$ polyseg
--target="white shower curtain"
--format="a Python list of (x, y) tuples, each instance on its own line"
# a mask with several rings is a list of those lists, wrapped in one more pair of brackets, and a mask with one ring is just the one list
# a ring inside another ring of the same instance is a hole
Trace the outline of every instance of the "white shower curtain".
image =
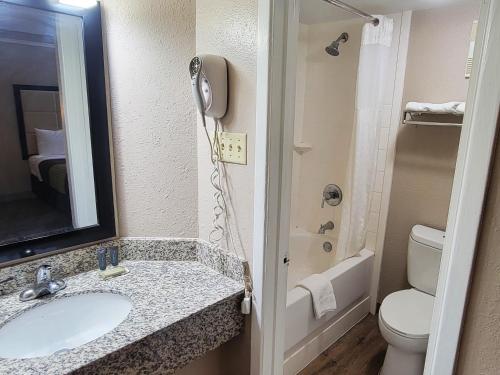
[(374, 26), (370, 23), (363, 26), (357, 81), (355, 112), (355, 121), (351, 140), (349, 160), (344, 191), (344, 200), (342, 204), (342, 216), (336, 258), (340, 260), (356, 255), (365, 245), (369, 215), (371, 193), (374, 189), (376, 168), (379, 130), (381, 126), (384, 103), (384, 96), (386, 88), (388, 64), (393, 30), (393, 19), (382, 16), (376, 16), (380, 22), (378, 26)]

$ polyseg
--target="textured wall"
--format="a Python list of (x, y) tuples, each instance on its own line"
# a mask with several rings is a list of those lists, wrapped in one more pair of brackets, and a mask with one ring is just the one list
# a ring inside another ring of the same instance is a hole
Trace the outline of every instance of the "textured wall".
[[(209, 187), (208, 147), (197, 123), (188, 72), (189, 61), (195, 54), (196, 28), (200, 47), (197, 52), (216, 53), (225, 56), (230, 62), (230, 103), (228, 115), (222, 120), (229, 130), (248, 132), (251, 146), (255, 124), (255, 82), (257, 2), (219, 1), (168, 0), (102, 0), (108, 53), (116, 179), (116, 186), (121, 236), (167, 236), (198, 237), (198, 187), (200, 191), (200, 228), (205, 239), (212, 222), (212, 193)], [(179, 371), (182, 375), (246, 373), (249, 354), (249, 335), (241, 335)], [(253, 147), (249, 147), (249, 166), (228, 166), (242, 234), (250, 250), (252, 229)]]
[[(238, 236), (247, 255), (251, 260), (252, 248), (253, 219), (254, 154), (255, 126), (256, 65), (257, 55), (257, 1), (217, 0), (213, 1), (198, 1), (196, 8), (196, 54), (210, 53), (223, 56), (228, 61), (229, 87), (229, 101), (228, 112), (221, 122), (227, 131), (247, 133), (248, 149), (248, 166), (226, 164), (228, 190), (233, 207), (230, 211), (230, 217), (237, 247), (240, 247)], [(210, 184), (211, 164), (209, 158), (209, 145), (198, 118), (198, 147), (199, 237), (206, 239), (212, 228), (213, 208), (213, 190)], [(212, 121), (209, 119), (209, 129), (212, 129)]]
[[(456, 375), (467, 375), (471, 374), (480, 375), (498, 374), (500, 367), (500, 316), (500, 254), (498, 250), (500, 241), (500, 138), (498, 138), (493, 167), (482, 220), (483, 225), (481, 231), (478, 244), (477, 255), (470, 291), (470, 295), (466, 312), (457, 366)], [(497, 126), (500, 126), (500, 118)]]
[[(456, 128), (402, 126), (398, 134), (389, 211), (385, 240), (379, 292), (380, 299), (392, 292), (407, 287), (406, 264), (408, 238), (412, 225), (421, 224), (440, 229), (445, 229), (454, 174), (460, 131)], [(468, 81), (464, 77), (466, 60), (472, 23), (478, 16), (478, 3), (413, 12), (411, 26), (404, 90), (403, 105), (410, 101), (434, 102), (465, 101)]]
[(104, 33), (108, 51), (112, 125), (115, 162), (116, 186), (120, 234), (124, 236), (168, 236), (191, 237), (197, 236), (197, 178), (195, 112), (191, 97), (189, 77), (187, 70), (188, 64), (195, 51), (195, 0), (103, 0)]
[(58, 86), (58, 81), (55, 48), (29, 46), (0, 42), (0, 90), (0, 196), (22, 193), (31, 192), (30, 175), (28, 162), (22, 159), (18, 131), (17, 118), (12, 85), (17, 84)]

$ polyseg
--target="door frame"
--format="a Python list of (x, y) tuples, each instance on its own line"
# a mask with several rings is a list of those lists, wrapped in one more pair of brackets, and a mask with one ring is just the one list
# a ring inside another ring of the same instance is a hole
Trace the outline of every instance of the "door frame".
[(482, 0), (473, 67), (467, 100), (470, 104), (466, 110), (460, 141), (447, 225), (447, 231), (444, 244), (425, 366), (424, 375), (453, 374), (458, 352), (462, 325), (475, 255), (478, 236), (481, 226), (481, 220), (497, 126), (500, 98), (500, 76), (498, 70), (500, 59), (500, 0)]
[(287, 286), (289, 215), (291, 192), (291, 185), (293, 126), (289, 126), (290, 116), (290, 106), (296, 96), (286, 92), (287, 75), (293, 70), (286, 72), (285, 67), (296, 64), (290, 60), (291, 54), (286, 51), (294, 48), (289, 28), (294, 25), (294, 17), (298, 17), (298, 0), (258, 0), (258, 36), (256, 122), (254, 211), (253, 256), (253, 274), (254, 280), (251, 357), (251, 375), (274, 375), (283, 373), (285, 321)]
[[(293, 129), (290, 125), (294, 94), (287, 85), (294, 63), (293, 21), (298, 11), (295, 0), (258, 0), (258, 29), (256, 151), (255, 169), (253, 257), (254, 294), (253, 298), (251, 375), (277, 375), (283, 373), (286, 296), (291, 173)], [(500, 95), (500, 77), (496, 73), (495, 67), (500, 66), (500, 53), (496, 47), (500, 44), (500, 0), (482, 0), (474, 63), (467, 100), (469, 104), (465, 114), (458, 154), (445, 241), (424, 374), (429, 375), (444, 375), (453, 373), (472, 268), (495, 135)]]

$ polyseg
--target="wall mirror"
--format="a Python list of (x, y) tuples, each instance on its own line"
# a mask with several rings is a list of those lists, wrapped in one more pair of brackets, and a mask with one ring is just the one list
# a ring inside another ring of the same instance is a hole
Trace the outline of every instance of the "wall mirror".
[(104, 76), (104, 68), (99, 4), (87, 9), (72, 7), (53, 1), (14, 0), (0, 2), (0, 262), (10, 261), (109, 238), (115, 236), (115, 226)]

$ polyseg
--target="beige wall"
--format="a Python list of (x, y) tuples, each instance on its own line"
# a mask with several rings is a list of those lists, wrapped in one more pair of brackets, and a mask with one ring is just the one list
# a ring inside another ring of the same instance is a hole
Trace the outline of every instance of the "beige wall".
[(115, 159), (116, 189), (120, 235), (125, 236), (154, 236), (197, 237), (197, 179), (195, 111), (191, 97), (191, 91), (187, 67), (195, 51), (195, 0), (102, 0), (104, 39), (107, 45), (114, 154)]
[[(379, 291), (379, 300), (394, 291), (407, 287), (406, 262), (408, 236), (413, 225), (421, 224), (440, 229), (445, 229), (460, 133), (459, 129), (455, 128), (402, 126), (398, 134), (389, 211), (385, 240)], [(468, 81), (464, 77), (466, 59), (469, 43), (472, 20), (477, 19), (479, 9), (477, 3), (438, 9), (415, 11), (412, 18), (403, 100), (403, 106), (409, 101), (438, 102), (465, 101)]]
[(500, 236), (500, 138), (498, 138), (496, 151), (493, 162), (493, 168), (486, 200), (473, 275), (468, 304), (466, 312), (457, 365), (456, 375), (489, 375), (498, 374), (500, 370), (500, 358), (498, 354), (500, 350), (500, 280), (499, 276), (500, 264), (500, 254), (499, 250)]
[[(300, 155), (294, 151), (292, 205), (292, 214), (291, 221), (292, 229), (299, 228), (313, 233), (317, 232), (319, 226), (331, 219), (337, 225), (332, 234), (336, 236), (340, 226), (341, 206), (334, 207), (327, 205), (321, 208), (322, 193), (325, 185), (333, 183), (344, 189), (345, 177), (354, 117), (354, 107), (357, 72), (361, 39), (362, 20), (356, 18), (349, 20), (300, 26), (298, 51), (297, 72), (296, 109), (294, 140), (296, 144), (303, 142), (312, 146), (311, 150)], [(347, 32), (349, 36), (348, 43), (341, 45), (341, 54), (335, 57), (328, 55), (324, 49), (343, 32)]]
[[(225, 164), (228, 183), (226, 190), (231, 198), (228, 203), (232, 202), (233, 206), (229, 208), (231, 223), (235, 237), (236, 246), (240, 247), (240, 241), (247, 256), (251, 261), (252, 251), (253, 214), (254, 160), (256, 75), (257, 45), (257, 1), (217, 0), (213, 1), (198, 1), (196, 8), (196, 54), (214, 54), (223, 56), (228, 62), (229, 93), (228, 112), (221, 122), (227, 131), (247, 133), (248, 151), (248, 165)], [(212, 227), (214, 199), (210, 178), (212, 170), (209, 154), (208, 142), (198, 119), (198, 205), (199, 237), (207, 239)], [(208, 119), (208, 128), (213, 129), (212, 121)]]
[[(224, 57), (228, 63), (229, 97), (227, 114), (221, 121), (226, 131), (247, 133), (248, 152), (247, 157), (248, 165), (225, 164), (227, 181), (225, 188), (230, 197), (229, 203), (229, 218), (235, 238), (236, 246), (244, 251), (248, 259), (252, 260), (253, 208), (254, 164), (257, 45), (257, 1), (218, 0), (196, 2), (196, 54), (216, 54)], [(249, 373), (250, 365), (250, 328), (248, 323), (242, 335), (181, 371), (182, 375), (203, 375), (207, 374), (230, 375), (237, 373), (243, 375)], [(207, 239), (213, 226), (213, 189), (210, 183), (211, 167), (208, 142), (201, 126), (201, 121), (198, 117), (197, 129), (198, 177), (198, 211), (199, 237)], [(213, 122), (208, 118), (208, 130), (213, 129)], [(223, 243), (224, 247), (234, 250), (233, 246)]]
[[(212, 221), (212, 193), (209, 188), (208, 148), (203, 134), (197, 134), (196, 118), (188, 71), (188, 63), (195, 54), (196, 28), (198, 36), (198, 52), (221, 54), (230, 62), (230, 105), (228, 114), (223, 121), (229, 130), (249, 132), (249, 145), (252, 145), (255, 124), (255, 86), (257, 2), (221, 2), (173, 0), (150, 0), (146, 2), (131, 0), (102, 0), (105, 41), (107, 45), (116, 184), (120, 230), (122, 236), (163, 236), (198, 237), (198, 219), (202, 237), (207, 238), (207, 231)], [(180, 370), (178, 375), (231, 375), (238, 371), (244, 375), (249, 365), (249, 336), (245, 333)], [(249, 166), (228, 166), (231, 179), (244, 241), (250, 251), (252, 227), (253, 147), (249, 147)], [(200, 188), (200, 215), (198, 218), (198, 188)], [(200, 179), (198, 183), (198, 162)]]
[(10, 196), (31, 191), (30, 176), (28, 162), (22, 159), (18, 130), (16, 111), (12, 85), (17, 84), (58, 86), (58, 80), (55, 48), (30, 46), (18, 44), (0, 42), (0, 90), (0, 196)]

